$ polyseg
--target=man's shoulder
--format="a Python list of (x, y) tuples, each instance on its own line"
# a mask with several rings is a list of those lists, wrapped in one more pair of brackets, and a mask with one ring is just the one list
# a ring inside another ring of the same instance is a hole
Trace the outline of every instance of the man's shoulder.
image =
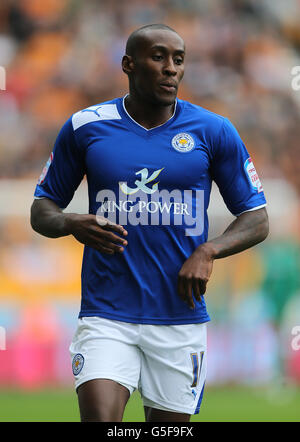
[(194, 118), (197, 118), (202, 120), (200, 121), (204, 121), (209, 124), (216, 124), (220, 126), (222, 126), (223, 122), (228, 119), (226, 117), (203, 107), (197, 104), (191, 103), (190, 101), (180, 100), (179, 100), (186, 116), (188, 115)]
[(208, 139), (214, 140), (218, 137), (221, 132), (222, 127), (226, 125), (229, 120), (224, 116), (196, 104), (192, 103), (188, 101), (180, 100), (180, 103), (183, 110), (182, 115), (182, 121), (186, 124), (193, 128), (196, 132), (200, 132), (205, 135)]
[(121, 119), (118, 109), (117, 103), (120, 98), (115, 98), (115, 99), (92, 105), (86, 108), (80, 110), (74, 113), (71, 117), (72, 126), (74, 131), (85, 125), (89, 123), (95, 122), (103, 120), (110, 120)]

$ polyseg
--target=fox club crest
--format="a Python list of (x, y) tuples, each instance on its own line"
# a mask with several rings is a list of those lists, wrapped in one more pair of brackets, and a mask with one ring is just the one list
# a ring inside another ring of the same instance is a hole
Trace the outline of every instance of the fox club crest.
[(173, 137), (171, 143), (174, 149), (179, 152), (184, 153), (189, 152), (193, 150), (195, 146), (195, 143), (193, 138), (190, 134), (186, 133), (179, 133)]
[(83, 367), (84, 363), (84, 358), (82, 354), (79, 353), (75, 355), (72, 362), (72, 370), (74, 375), (77, 376), (81, 371)]

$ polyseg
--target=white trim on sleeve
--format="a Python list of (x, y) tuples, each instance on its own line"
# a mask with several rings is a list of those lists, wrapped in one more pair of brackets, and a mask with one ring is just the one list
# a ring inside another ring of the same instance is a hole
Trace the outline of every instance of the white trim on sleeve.
[(266, 206), (266, 204), (264, 204), (250, 209), (248, 209), (240, 213), (235, 215), (236, 216), (238, 217), (239, 216), (243, 213), (244, 213), (257, 210), (262, 208)]

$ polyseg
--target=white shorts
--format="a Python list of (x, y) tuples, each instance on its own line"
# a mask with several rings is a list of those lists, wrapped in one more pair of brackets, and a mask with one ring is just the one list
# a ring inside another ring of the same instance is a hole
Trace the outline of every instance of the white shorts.
[(134, 324), (97, 317), (86, 317), (78, 319), (78, 326), (70, 346), (70, 352), (72, 360), (72, 368), (75, 379), (75, 388), (89, 380), (100, 378), (113, 380), (127, 387), (131, 393), (137, 388), (140, 392), (144, 406), (181, 413), (194, 414), (199, 412), (206, 376), (206, 324), (164, 325)]

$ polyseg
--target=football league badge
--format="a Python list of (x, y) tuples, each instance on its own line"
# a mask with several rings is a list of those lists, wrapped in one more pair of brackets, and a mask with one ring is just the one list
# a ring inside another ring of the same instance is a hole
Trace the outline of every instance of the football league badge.
[(244, 168), (247, 175), (250, 183), (251, 185), (258, 193), (263, 191), (263, 188), (257, 173), (254, 165), (251, 158), (250, 157), (245, 161), (244, 166)]

